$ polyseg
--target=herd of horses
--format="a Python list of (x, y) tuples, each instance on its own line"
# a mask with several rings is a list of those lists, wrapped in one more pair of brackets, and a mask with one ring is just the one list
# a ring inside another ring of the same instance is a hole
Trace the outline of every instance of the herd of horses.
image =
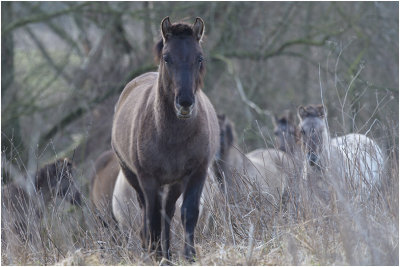
[[(293, 112), (287, 110), (274, 118), (275, 148), (261, 148), (247, 153), (241, 152), (236, 142), (236, 136), (233, 123), (224, 115), (217, 115), (212, 104), (201, 89), (205, 72), (205, 64), (201, 43), (204, 32), (204, 22), (198, 17), (192, 25), (184, 23), (171, 23), (168, 17), (161, 22), (162, 40), (155, 46), (156, 57), (159, 64), (158, 72), (145, 73), (127, 84), (116, 105), (112, 127), (112, 149), (103, 153), (95, 162), (95, 169), (90, 181), (90, 198), (97, 215), (105, 227), (116, 227), (121, 231), (129, 231), (133, 227), (140, 228), (141, 247), (153, 252), (159, 257), (170, 259), (170, 227), (177, 206), (179, 210), (184, 233), (184, 255), (187, 260), (195, 259), (194, 233), (200, 213), (205, 210), (204, 199), (213, 199), (215, 194), (224, 194), (231, 204), (249, 196), (249, 183), (265, 198), (271, 210), (277, 210), (285, 201), (288, 189), (288, 177), (301, 173), (297, 179), (306, 179), (314, 172), (328, 174), (338, 188), (351, 187), (368, 193), (379, 183), (380, 171), (384, 163), (384, 157), (379, 147), (372, 139), (360, 134), (351, 134), (331, 139), (327, 126), (326, 110), (323, 105), (299, 106), (297, 113), (301, 123), (297, 124)], [(42, 175), (46, 182), (36, 190), (57, 187), (62, 196), (69, 195), (75, 204), (81, 199), (70, 186), (64, 190), (59, 178), (54, 184), (47, 166)], [(18, 194), (12, 192), (10, 199)]]

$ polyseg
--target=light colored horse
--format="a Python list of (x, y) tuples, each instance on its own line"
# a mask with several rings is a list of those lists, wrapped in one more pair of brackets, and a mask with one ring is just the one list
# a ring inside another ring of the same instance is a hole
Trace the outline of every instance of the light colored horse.
[(219, 159), (214, 165), (213, 169), (219, 182), (223, 184), (223, 187), (233, 202), (240, 201), (254, 193), (260, 193), (267, 198), (269, 203), (276, 207), (280, 206), (287, 184), (286, 177), (293, 171), (294, 167), (292, 160), (287, 154), (282, 151), (270, 148), (268, 149), (257, 149), (244, 155), (237, 147), (235, 143), (235, 138), (234, 127), (231, 121), (222, 115), (218, 115), (221, 132), (221, 141)]
[(354, 189), (361, 189), (369, 191), (379, 182), (380, 172), (384, 167), (384, 157), (382, 152), (376, 142), (364, 135), (358, 134), (351, 134), (331, 139), (327, 129), (324, 107), (321, 105), (309, 105), (305, 107), (301, 106), (298, 109), (298, 115), (300, 119), (299, 129), (300, 127), (302, 149), (305, 154), (306, 159), (303, 174), (307, 174), (307, 168), (312, 167), (324, 171), (330, 170), (337, 178), (335, 182), (340, 185), (344, 183)]

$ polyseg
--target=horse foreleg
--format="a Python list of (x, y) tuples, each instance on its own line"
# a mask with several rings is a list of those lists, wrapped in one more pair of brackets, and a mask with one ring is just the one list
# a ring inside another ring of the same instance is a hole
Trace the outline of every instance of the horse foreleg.
[(148, 187), (144, 186), (145, 203), (143, 221), (142, 236), (142, 244), (148, 249), (152, 251), (156, 251), (158, 257), (161, 255), (161, 247), (160, 243), (161, 231), (161, 197), (159, 193), (159, 187), (154, 187), (152, 186)]
[(197, 222), (199, 214), (199, 209), (200, 199), (202, 191), (206, 176), (207, 169), (205, 167), (204, 169), (196, 173), (190, 177), (185, 189), (183, 197), (183, 203), (181, 209), (181, 220), (184, 228), (185, 236), (184, 254), (187, 260), (193, 261), (195, 256), (194, 239), (194, 232)]
[(177, 200), (181, 194), (181, 184), (177, 184), (169, 186), (167, 194), (165, 198), (165, 201), (163, 201), (163, 211), (165, 211), (162, 218), (162, 243), (163, 257), (164, 257), (169, 260), (170, 258), (170, 253), (169, 249), (170, 245), (170, 227), (172, 219), (174, 215), (176, 203)]

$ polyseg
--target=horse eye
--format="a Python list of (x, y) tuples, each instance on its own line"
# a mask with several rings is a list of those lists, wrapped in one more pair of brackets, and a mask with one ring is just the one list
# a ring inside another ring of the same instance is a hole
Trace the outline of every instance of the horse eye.
[(198, 63), (202, 63), (204, 59), (202, 56), (199, 56), (198, 59)]
[(305, 135), (305, 133), (304, 129), (301, 129), (301, 134), (304, 135)]
[(163, 59), (166, 64), (170, 63), (170, 59), (166, 54), (165, 56), (164, 54)]

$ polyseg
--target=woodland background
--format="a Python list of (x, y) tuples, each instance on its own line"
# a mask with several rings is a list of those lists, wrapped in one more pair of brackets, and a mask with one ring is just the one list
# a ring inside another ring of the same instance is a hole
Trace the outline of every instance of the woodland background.
[(174, 21), (182, 20), (192, 23), (197, 15), (205, 20), (206, 30), (203, 46), (206, 56), (207, 70), (204, 89), (219, 113), (225, 113), (235, 123), (239, 145), (246, 151), (262, 146), (273, 144), (272, 116), (288, 108), (296, 112), (296, 106), (322, 102), (321, 96), (329, 112), (328, 116), (332, 135), (353, 132), (366, 133), (377, 140), (383, 149), (398, 148), (398, 141), (385, 138), (388, 132), (398, 133), (398, 85), (399, 81), (398, 16), (398, 3), (390, 2), (313, 3), (309, 2), (2, 2), (2, 73), (1, 96), (2, 158), (7, 168), (2, 168), (3, 182), (12, 176), (12, 169), (29, 170), (56, 157), (69, 156), (85, 170), (90, 171), (90, 165), (99, 154), (110, 147), (111, 126), (114, 106), (125, 84), (141, 73), (158, 70), (152, 52), (152, 47), (160, 37), (159, 22), (167, 15)]
[[(13, 254), (2, 242), (2, 264), (54, 264), (73, 255), (70, 264), (130, 264), (157, 264), (144, 259), (139, 249), (131, 249), (130, 245), (114, 246), (114, 233), (88, 222), (93, 215), (87, 195), (94, 161), (104, 151), (110, 149), (111, 124), (115, 105), (119, 95), (128, 81), (145, 72), (158, 70), (151, 50), (160, 37), (160, 21), (168, 15), (173, 23), (182, 20), (192, 24), (197, 16), (204, 20), (206, 29), (203, 44), (207, 69), (204, 89), (218, 113), (224, 113), (234, 122), (238, 146), (246, 153), (258, 147), (273, 147), (273, 115), (290, 108), (294, 113), (299, 105), (325, 103), (332, 137), (356, 131), (377, 141), (387, 157), (380, 188), (365, 201), (355, 193), (353, 199), (344, 205), (347, 209), (342, 213), (333, 212), (311, 199), (291, 203), (299, 213), (267, 215), (262, 202), (234, 209), (221, 200), (214, 208), (215, 229), (209, 233), (202, 232), (203, 222), (199, 223), (197, 233), (200, 264), (323, 265), (368, 265), (373, 264), (398, 265), (399, 217), (398, 209), (399, 143), (399, 2), (63, 2), (3, 2), (1, 6), (1, 166), (2, 186), (14, 180), (21, 182), (31, 178), (38, 167), (57, 158), (66, 157), (72, 158), (76, 167), (78, 186), (86, 197), (82, 209), (62, 211), (54, 204), (50, 217), (37, 224), (44, 237), (41, 244), (26, 243)], [(183, 242), (177, 234), (173, 246), (177, 252)], [(84, 258), (93, 256), (96, 261), (86, 262)]]

